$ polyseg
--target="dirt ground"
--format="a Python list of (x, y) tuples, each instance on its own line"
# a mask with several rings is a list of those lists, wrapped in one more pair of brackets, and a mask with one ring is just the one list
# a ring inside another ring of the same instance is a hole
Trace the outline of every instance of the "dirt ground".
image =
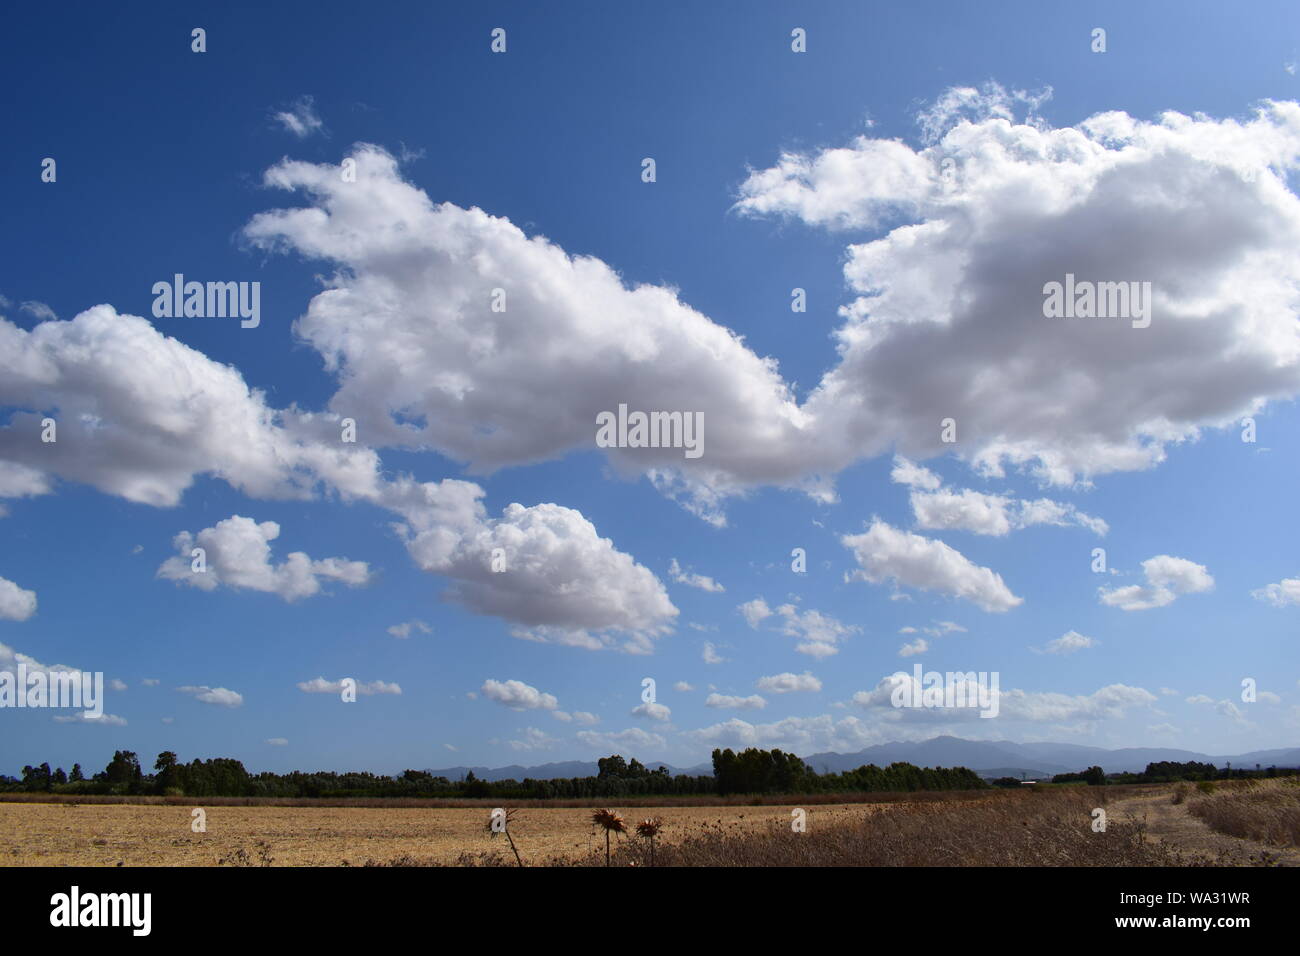
[[(497, 850), (510, 854), (505, 839), (487, 834), (488, 811), (477, 809), (293, 807), (206, 807), (206, 833), (191, 832), (191, 806), (0, 803), (0, 866), (216, 866), (224, 859), (231, 865), (300, 866), (362, 865), (368, 860), (385, 863), (402, 856), (453, 863), (460, 853)], [(528, 808), (518, 810), (510, 831), (526, 863), (556, 855), (581, 855), (604, 847), (604, 836), (591, 822), (591, 808)], [(628, 810), (612, 806), (631, 825), (650, 815), (664, 820), (663, 841), (674, 841), (703, 826), (751, 828), (777, 820), (788, 826), (792, 808), (775, 806), (681, 807)], [(807, 827), (824, 826), (841, 817), (878, 812), (889, 804), (807, 806)]]
[(1276, 858), (1276, 864), (1284, 866), (1300, 866), (1300, 847), (1271, 847), (1261, 843), (1215, 832), (1205, 823), (1188, 812), (1188, 803), (1172, 804), (1170, 790), (1123, 799), (1110, 806), (1111, 819), (1146, 823), (1148, 836), (1190, 853), (1199, 853), (1215, 857), (1224, 854), (1244, 865), (1252, 857), (1267, 853)]

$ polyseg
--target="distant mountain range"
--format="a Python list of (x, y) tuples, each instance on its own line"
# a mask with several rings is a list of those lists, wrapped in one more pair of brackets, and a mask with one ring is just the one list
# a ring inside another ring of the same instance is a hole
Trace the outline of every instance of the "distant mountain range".
[[(1015, 776), (1029, 779), (1049, 777), (1057, 773), (1080, 771), (1095, 765), (1110, 773), (1143, 771), (1148, 763), (1166, 761), (1211, 763), (1215, 765), (1300, 767), (1300, 747), (1257, 751), (1234, 755), (1213, 755), (1173, 748), (1128, 748), (1112, 750), (1068, 743), (1026, 743), (977, 741), (941, 735), (925, 741), (886, 743), (848, 754), (829, 752), (804, 756), (804, 761), (817, 772), (841, 772), (872, 763), (882, 766), (901, 761), (923, 766), (964, 766), (986, 777)], [(595, 776), (598, 772), (597, 762), (569, 761), (529, 767), (514, 765), (499, 768), (461, 767), (428, 770), (433, 775), (459, 781), (471, 771), (477, 777), (488, 781), (562, 778)], [(667, 767), (672, 774), (707, 775), (712, 773), (711, 762), (687, 768)], [(655, 770), (662, 763), (648, 760), (645, 765)]]
[(1229, 763), (1238, 766), (1300, 766), (1300, 748), (1287, 748), (1232, 755), (1214, 755), (1173, 748), (1126, 748), (1112, 750), (1084, 745), (1046, 742), (1021, 744), (1009, 741), (974, 741), (948, 736), (942, 736), (919, 742), (901, 742), (878, 745), (852, 754), (820, 753), (805, 757), (805, 762), (819, 772), (843, 772), (871, 762), (882, 766), (897, 761), (904, 761), (923, 766), (965, 766), (985, 776), (1023, 776), (1027, 778), (1047, 777), (1057, 773), (1080, 771), (1095, 765), (1109, 773), (1142, 771), (1149, 763), (1166, 761), (1211, 763), (1221, 767)]

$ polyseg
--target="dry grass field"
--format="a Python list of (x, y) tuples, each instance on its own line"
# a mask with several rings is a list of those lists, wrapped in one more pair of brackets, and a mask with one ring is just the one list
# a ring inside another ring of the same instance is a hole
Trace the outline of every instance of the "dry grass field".
[[(636, 822), (653, 815), (664, 822), (655, 850), (659, 866), (1300, 866), (1295, 839), (1300, 813), (1297, 785), (1275, 782), (1196, 789), (1184, 785), (1132, 787), (1052, 787), (1021, 791), (951, 793), (947, 799), (911, 799), (899, 793), (889, 802), (838, 804), (805, 802), (807, 832), (791, 832), (791, 804), (633, 807), (610, 805), (625, 819), (629, 832), (613, 840), (614, 865), (647, 865), (646, 842), (633, 834)], [(0, 866), (515, 866), (506, 838), (488, 833), (490, 806), (366, 806), (206, 804), (206, 833), (191, 832), (191, 804), (178, 802), (24, 802), (0, 800)], [(514, 808), (510, 832), (526, 866), (604, 865), (604, 837), (587, 806), (523, 806)], [(1091, 826), (1097, 804), (1106, 807), (1109, 823), (1101, 833)]]
[[(394, 808), (247, 806), (207, 806), (206, 833), (191, 833), (191, 805), (61, 804), (4, 802), (0, 804), (0, 866), (210, 866), (223, 865), (356, 866), (408, 857), (429, 863), (454, 864), (461, 854), (498, 851), (510, 855), (504, 838), (487, 833), (489, 808)], [(557, 857), (581, 857), (604, 847), (603, 833), (592, 824), (590, 808), (527, 808), (518, 810), (510, 831), (526, 863)], [(661, 846), (708, 826), (736, 832), (777, 824), (789, 829), (791, 807), (763, 806), (623, 808), (611, 806), (632, 824), (650, 815), (665, 821)], [(809, 829), (877, 812), (889, 804), (807, 806)]]

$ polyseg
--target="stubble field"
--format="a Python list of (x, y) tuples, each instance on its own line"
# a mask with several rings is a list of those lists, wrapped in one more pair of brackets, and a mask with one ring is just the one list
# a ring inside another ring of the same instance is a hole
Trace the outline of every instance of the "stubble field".
[[(614, 866), (898, 866), (1300, 866), (1300, 784), (1294, 779), (1198, 785), (1036, 787), (1027, 790), (875, 795), (871, 803), (802, 803), (806, 828), (796, 834), (791, 827), (793, 803), (607, 807), (621, 815), (630, 832), (613, 837)], [(0, 866), (341, 866), (518, 865), (506, 839), (487, 830), (492, 805), (365, 806), (258, 804), (237, 798), (204, 806), (206, 832), (192, 831), (192, 804), (179, 802), (80, 802), (57, 798), (52, 802), (0, 801)], [(524, 805), (512, 809), (510, 833), (525, 866), (604, 865), (604, 833), (592, 820), (593, 806)], [(633, 827), (647, 816), (663, 821), (653, 862)]]
[[(236, 806), (206, 806), (206, 833), (191, 832), (191, 805), (0, 803), (0, 866), (214, 866), (221, 865), (332, 866), (386, 863), (405, 857), (454, 865), (463, 853), (500, 852), (514, 860), (504, 838), (487, 833), (489, 808), (416, 808)], [(604, 848), (604, 835), (591, 823), (591, 808), (520, 808), (511, 824), (511, 834), (526, 864), (556, 857), (580, 857)], [(760, 830), (779, 823), (788, 828), (792, 807), (772, 806), (661, 807), (628, 809), (610, 806), (631, 824), (651, 815), (665, 822), (661, 845), (713, 828), (739, 832)], [(890, 804), (820, 805), (806, 807), (808, 827), (829, 826), (877, 812)], [(614, 846), (638, 837), (616, 837)]]

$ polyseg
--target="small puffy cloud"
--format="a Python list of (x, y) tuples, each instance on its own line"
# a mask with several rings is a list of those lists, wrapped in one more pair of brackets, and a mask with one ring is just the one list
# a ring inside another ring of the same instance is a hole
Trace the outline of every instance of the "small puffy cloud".
[(763, 598), (759, 597), (739, 605), (738, 609), (751, 628), (757, 628), (761, 622), (772, 615), (773, 613)]
[(418, 619), (397, 624), (390, 626), (386, 629), (389, 634), (400, 639), (408, 639), (413, 630), (425, 634), (429, 634), (433, 630), (423, 621)]
[(1214, 588), (1214, 580), (1205, 567), (1186, 559), (1164, 555), (1159, 555), (1141, 562), (1147, 585), (1133, 585), (1110, 589), (1103, 587), (1098, 589), (1101, 603), (1127, 611), (1144, 610), (1168, 605), (1181, 595), (1207, 592)]
[(161, 683), (159, 679), (142, 679), (141, 683), (145, 686), (157, 686)]
[(686, 571), (681, 567), (676, 558), (672, 558), (669, 570), (669, 576), (674, 581), (691, 587), (710, 592), (719, 593), (724, 592), (725, 588), (717, 582), (713, 578), (699, 574)]
[(1085, 649), (1097, 646), (1098, 642), (1092, 638), (1070, 630), (1045, 645), (1041, 652), (1060, 655), (1070, 654)]
[(631, 710), (631, 714), (637, 716), (661, 722), (671, 719), (671, 709), (665, 705), (655, 702), (644, 702)]
[(1013, 531), (1036, 525), (1066, 526), (1075, 523), (1103, 537), (1109, 531), (1106, 521), (1086, 514), (1071, 505), (1044, 498), (1033, 500), (1018, 500), (1002, 495), (989, 494), (967, 489), (959, 490), (943, 489), (931, 492), (911, 492), (910, 501), (918, 526), (927, 530), (963, 530), (983, 535), (1004, 536)]
[(819, 692), (822, 688), (822, 682), (806, 670), (802, 675), (789, 672), (759, 678), (755, 685), (759, 690), (777, 694), (797, 692)]
[(926, 468), (902, 456), (895, 456), (893, 466), (890, 477), (893, 482), (928, 491), (938, 490), (942, 485), (942, 480), (938, 475)]
[(213, 688), (205, 686), (183, 686), (178, 688), (179, 691), (190, 695), (200, 702), (233, 709), (241, 706), (243, 702), (243, 696), (236, 692), (225, 688)]
[[(330, 681), (322, 677), (318, 677), (307, 681), (300, 682), (296, 685), (303, 693), (332, 694), (342, 694), (344, 687), (344, 679)], [(356, 682), (355, 689), (357, 694), (363, 696), (386, 695), (401, 695), (402, 691), (398, 683), (390, 683), (378, 680), (367, 682)]]
[[(272, 521), (259, 523), (250, 518), (235, 515), (195, 534), (181, 531), (173, 541), (178, 554), (168, 559), (158, 569), (157, 576), (209, 591), (223, 585), (236, 589), (245, 589), (276, 594), (288, 602), (320, 593), (322, 579), (339, 581), (351, 587), (366, 585), (371, 578), (367, 563), (340, 558), (312, 559), (303, 552), (293, 552), (280, 564), (272, 564), (270, 542), (280, 536), (280, 526)], [(205, 570), (194, 571), (192, 551), (196, 547), (204, 549)]]
[(918, 637), (914, 640), (901, 646), (898, 652), (899, 656), (904, 657), (916, 656), (927, 652), (929, 648), (928, 642), (923, 638)]
[(723, 663), (726, 659), (718, 654), (713, 643), (709, 642), (705, 642), (702, 651), (702, 659), (707, 664), (716, 664)]
[(120, 692), (128, 690), (128, 685), (120, 679), (114, 678), (108, 681), (108, 685), (110, 689)]
[(776, 612), (781, 618), (781, 630), (783, 634), (797, 639), (796, 651), (820, 659), (837, 654), (839, 642), (860, 630), (856, 627), (844, 624), (833, 617), (812, 609), (801, 612), (792, 604), (785, 604), (777, 607)]
[(1185, 702), (1189, 704), (1202, 705), (1210, 705), (1214, 704), (1214, 699), (1206, 695), (1194, 695), (1186, 698)]
[(280, 737), (267, 738), (265, 743), (271, 746), (280, 747), (287, 746), (289, 742), (286, 738)]
[(313, 96), (303, 96), (288, 108), (273, 114), (273, 120), (299, 139), (303, 139), (323, 129), (323, 122), (315, 111)]
[(37, 608), (37, 597), (34, 591), (24, 589), (6, 578), (0, 577), (0, 619), (19, 621), (24, 621), (30, 618), (35, 612)]
[(1251, 592), (1252, 597), (1257, 600), (1266, 602), (1278, 608), (1290, 606), (1300, 605), (1300, 578), (1287, 578)]
[(984, 535), (1003, 536), (1013, 531), (1036, 525), (1063, 526), (1077, 524), (1103, 536), (1110, 530), (1106, 522), (1078, 511), (1074, 506), (1045, 498), (1034, 500), (1018, 500), (1005, 495), (989, 494), (967, 489), (959, 490), (944, 488), (937, 475), (901, 456), (896, 456), (891, 480), (911, 487), (910, 502), (918, 527), (928, 530), (963, 530)]
[(712, 708), (749, 710), (754, 709), (761, 709), (766, 706), (766, 699), (756, 694), (745, 697), (727, 695), (712, 693), (705, 699), (705, 706)]
[(480, 689), (481, 693), (489, 699), (517, 711), (534, 709), (553, 710), (558, 707), (558, 701), (555, 696), (540, 691), (532, 686), (517, 680), (498, 681), (493, 679), (487, 679)]
[(960, 553), (943, 542), (894, 528), (876, 518), (864, 534), (841, 536), (841, 542), (853, 552), (860, 568), (847, 577), (877, 584), (887, 580), (922, 590), (934, 590), (971, 601), (989, 612), (1004, 612), (1023, 603), (1023, 599), (1014, 595), (996, 572), (976, 565)]
[(679, 681), (674, 684), (674, 689), (675, 691), (684, 693), (694, 691), (694, 686), (685, 681)]

